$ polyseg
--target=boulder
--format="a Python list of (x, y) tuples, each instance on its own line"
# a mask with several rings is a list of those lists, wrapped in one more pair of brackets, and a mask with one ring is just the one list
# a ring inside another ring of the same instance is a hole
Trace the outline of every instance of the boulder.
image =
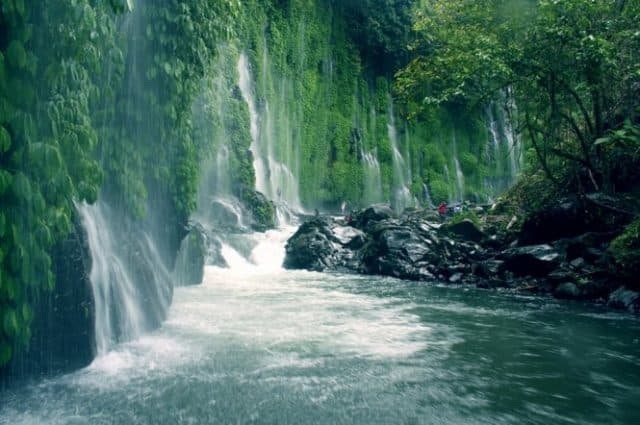
[(333, 233), (330, 224), (326, 219), (320, 218), (315, 218), (307, 222), (303, 223), (293, 236), (289, 240), (285, 248), (286, 253), (283, 266), (287, 269), (304, 269), (314, 271), (320, 271), (329, 270), (338, 267), (339, 263), (337, 255), (341, 246), (339, 241)]
[(197, 285), (202, 283), (204, 272), (205, 259), (207, 255), (206, 238), (204, 230), (201, 226), (194, 225), (189, 231), (182, 241), (175, 261), (173, 273), (174, 279), (174, 283), (178, 286), (182, 286)]
[(527, 276), (542, 277), (546, 276), (560, 264), (560, 254), (548, 244), (539, 245), (511, 248), (506, 250), (501, 253), (500, 257), (504, 262), (501, 267), (501, 271), (509, 271), (518, 276)]
[(564, 282), (559, 285), (554, 291), (553, 295), (557, 298), (564, 299), (570, 299), (575, 300), (581, 298), (582, 294), (580, 290), (576, 284), (572, 282)]
[(633, 291), (629, 290), (624, 287), (620, 287), (609, 295), (608, 301), (608, 305), (613, 308), (622, 309), (627, 310), (631, 312), (640, 313), (640, 293)]
[(38, 301), (31, 305), (33, 310), (32, 335), (28, 349), (19, 349), (15, 352), (11, 361), (6, 368), (0, 367), (0, 390), (3, 384), (49, 374), (55, 374), (75, 370), (88, 365), (93, 359), (95, 304), (90, 277), (92, 263), (86, 231), (81, 224), (78, 216), (74, 214), (71, 232), (64, 240), (57, 243), (51, 248), (52, 270), (55, 276), (55, 284), (51, 291), (40, 291)]
[(267, 199), (265, 195), (255, 190), (246, 187), (241, 189), (241, 199), (244, 203), (251, 214), (252, 220), (251, 227), (257, 231), (264, 231), (275, 228), (276, 224), (276, 208), (273, 202)]
[(440, 241), (432, 239), (433, 234), (424, 229), (406, 222), (401, 222), (394, 220), (385, 220), (371, 227), (368, 233), (369, 239), (363, 250), (362, 259), (362, 269), (369, 274), (376, 274), (387, 275), (406, 279), (421, 280), (433, 279), (433, 273), (442, 270), (445, 256), (442, 251), (447, 249)]
[(590, 193), (581, 198), (573, 197), (560, 200), (553, 206), (539, 211), (529, 216), (525, 221), (519, 236), (519, 242), (521, 246), (546, 243), (564, 238), (573, 238), (583, 234), (592, 232), (599, 233), (615, 232), (630, 222), (634, 215), (629, 211), (633, 210), (623, 199), (600, 193)]
[(524, 222), (518, 238), (520, 246), (548, 243), (563, 238), (569, 238), (577, 236), (587, 231), (586, 222), (586, 215), (582, 203), (576, 198), (568, 198), (560, 201), (553, 207), (541, 210), (529, 216)]
[(211, 266), (226, 268), (230, 267), (222, 254), (222, 244), (218, 238), (214, 236), (209, 235), (207, 238), (207, 250), (205, 260), (205, 264)]
[(462, 221), (452, 224), (448, 225), (443, 229), (450, 233), (456, 235), (460, 237), (464, 240), (475, 242), (477, 243), (481, 241), (485, 238), (485, 234), (481, 231), (475, 223), (469, 219), (463, 219)]
[(212, 223), (221, 228), (241, 228), (243, 222), (242, 209), (237, 200), (234, 202), (230, 200), (214, 199), (209, 206), (209, 217)]
[(482, 278), (496, 278), (503, 265), (505, 261), (497, 260), (486, 260), (477, 262), (474, 268), (474, 274)]
[(389, 205), (385, 204), (375, 204), (358, 213), (353, 218), (354, 226), (360, 229), (364, 229), (373, 223), (392, 218), (396, 215)]
[(339, 243), (352, 249), (358, 249), (364, 245), (366, 239), (366, 235), (360, 230), (350, 226), (336, 226), (332, 229), (334, 237), (338, 240)]

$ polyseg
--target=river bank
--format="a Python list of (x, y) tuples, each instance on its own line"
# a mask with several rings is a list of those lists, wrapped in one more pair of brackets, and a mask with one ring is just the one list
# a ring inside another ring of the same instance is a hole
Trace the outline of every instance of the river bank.
[(523, 219), (502, 212), (499, 204), (488, 208), (474, 207), (474, 213), (445, 218), (430, 209), (411, 209), (398, 216), (386, 205), (375, 205), (354, 213), (348, 222), (340, 217), (316, 217), (304, 223), (287, 243), (285, 268), (390, 276), (408, 280), (470, 285), (481, 288), (505, 288), (520, 292), (548, 295), (558, 298), (593, 302), (636, 313), (640, 312), (640, 293), (636, 283), (619, 272), (610, 251), (611, 244), (629, 221), (628, 215), (616, 212), (612, 199), (600, 194), (593, 194), (585, 200), (592, 204), (586, 210), (584, 200), (567, 199), (551, 208)]

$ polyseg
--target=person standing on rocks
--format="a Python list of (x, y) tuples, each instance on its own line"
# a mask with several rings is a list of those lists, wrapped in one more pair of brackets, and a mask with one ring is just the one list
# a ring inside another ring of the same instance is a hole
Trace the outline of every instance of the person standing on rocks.
[(447, 211), (447, 203), (444, 201), (443, 201), (439, 204), (438, 211), (440, 217), (444, 217), (446, 215)]

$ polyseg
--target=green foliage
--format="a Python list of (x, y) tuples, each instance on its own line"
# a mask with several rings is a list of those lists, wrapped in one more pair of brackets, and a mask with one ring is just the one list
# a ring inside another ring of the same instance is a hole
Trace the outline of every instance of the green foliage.
[(408, 47), (410, 43), (412, 18), (411, 13), (412, 1), (406, 0), (333, 0), (335, 7), (342, 8), (348, 24), (348, 32), (360, 51), (362, 56), (368, 65), (378, 72), (384, 74), (393, 72), (406, 63), (408, 56)]
[[(166, 200), (175, 227), (179, 229), (195, 206), (200, 152), (193, 145), (190, 106), (214, 56), (216, 44), (230, 34), (230, 23), (239, 8), (235, 0), (209, 2), (173, 0), (136, 9), (132, 0), (97, 2), (90, 0), (43, 0), (37, 4), (21, 1), (4, 2), (0, 10), (2, 33), (0, 44), (0, 205), (0, 335), (0, 368), (28, 346), (33, 315), (30, 304), (40, 299), (41, 292), (51, 290), (54, 284), (49, 251), (54, 243), (63, 240), (69, 232), (75, 202), (95, 202), (99, 193), (125, 206), (129, 215), (142, 217), (147, 209), (147, 194), (153, 193)], [(129, 35), (135, 43), (122, 39), (117, 26), (118, 13), (132, 13), (139, 33)], [(141, 54), (142, 49), (154, 52), (151, 58)]]
[(476, 213), (472, 211), (462, 211), (462, 212), (454, 214), (449, 221), (449, 225), (459, 223), (465, 220), (469, 220), (473, 222), (476, 226), (480, 227), (481, 223), (480, 219)]
[(636, 218), (631, 224), (626, 227), (625, 231), (610, 243), (609, 251), (613, 258), (615, 264), (616, 272), (627, 278), (631, 278), (631, 280), (637, 282), (637, 277), (640, 272), (640, 219)]
[(460, 154), (459, 159), (460, 165), (462, 170), (465, 175), (473, 175), (477, 173), (479, 164), (478, 158), (469, 152), (464, 152)]
[(595, 189), (615, 190), (615, 173), (610, 173), (618, 158), (606, 155), (596, 142), (604, 137), (608, 129), (620, 129), (624, 118), (635, 120), (639, 97), (640, 34), (637, 30), (639, 11), (637, 2), (574, 0), (570, 1), (484, 0), (429, 0), (416, 7), (415, 42), (413, 48), (418, 54), (408, 66), (397, 74), (396, 88), (412, 115), (423, 114), (435, 105), (461, 105), (472, 107), (507, 92), (517, 101), (519, 128), (535, 153), (534, 172), (540, 169), (557, 188), (569, 186), (574, 190)]
[(443, 201), (445, 201), (449, 199), (450, 190), (448, 184), (441, 180), (432, 180), (429, 184), (431, 196), (434, 202), (438, 204)]

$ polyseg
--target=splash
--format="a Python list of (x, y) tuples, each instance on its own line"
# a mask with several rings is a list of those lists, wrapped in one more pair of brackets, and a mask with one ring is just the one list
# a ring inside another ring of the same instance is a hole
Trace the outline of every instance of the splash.
[(78, 204), (77, 208), (87, 233), (92, 262), (90, 275), (95, 305), (95, 335), (97, 356), (105, 355), (116, 343), (134, 339), (158, 326), (165, 318), (171, 301), (173, 288), (170, 276), (152, 239), (142, 230), (127, 231), (130, 226), (121, 219), (102, 201), (94, 205)]

